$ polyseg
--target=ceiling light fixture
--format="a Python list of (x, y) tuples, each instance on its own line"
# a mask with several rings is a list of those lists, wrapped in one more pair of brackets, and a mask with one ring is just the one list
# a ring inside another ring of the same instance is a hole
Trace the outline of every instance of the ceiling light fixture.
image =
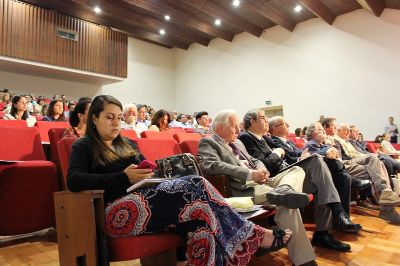
[(169, 15), (165, 15), (164, 18), (167, 22), (168, 21), (170, 20), (170, 16)]
[(221, 20), (220, 19), (216, 19), (214, 22), (214, 23), (216, 26), (220, 26), (221, 24)]
[(298, 13), (302, 10), (302, 6), (300, 5), (296, 5), (294, 9), (294, 11)]
[(96, 14), (102, 13), (101, 12), (102, 10), (97, 6), (95, 7), (93, 8), (95, 9), (93, 9)]
[(235, 7), (239, 7), (240, 5), (240, 0), (233, 0), (232, 5)]
[(164, 29), (160, 29), (159, 31), (160, 35), (165, 35), (166, 31)]

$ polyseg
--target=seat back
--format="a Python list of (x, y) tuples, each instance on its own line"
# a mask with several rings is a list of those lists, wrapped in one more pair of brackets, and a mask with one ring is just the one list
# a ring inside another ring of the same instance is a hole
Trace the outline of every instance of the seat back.
[(173, 134), (178, 133), (184, 133), (185, 131), (183, 128), (179, 127), (173, 127), (169, 128), (166, 132), (167, 132), (173, 135)]
[(27, 127), (27, 124), (25, 120), (5, 120), (1, 119), (0, 122), (0, 127), (6, 126), (19, 127)]
[(121, 136), (123, 136), (133, 140), (134, 139), (135, 139), (139, 138), (136, 131), (134, 130), (123, 130), (125, 129), (121, 130), (121, 133), (120, 131)]
[(160, 131), (161, 132), (155, 131), (145, 131), (141, 132), (141, 138), (154, 139), (167, 139), (174, 140), (173, 135), (166, 132)]
[(201, 135), (197, 133), (174, 133), (173, 136), (175, 140), (179, 143), (180, 143), (185, 140), (195, 140), (199, 141), (201, 139)]
[(400, 144), (394, 143), (392, 143), (392, 145), (396, 150), (400, 150)]
[(40, 135), (38, 129), (34, 127), (29, 128), (27, 127), (9, 127), (0, 129), (0, 138), (2, 141), (2, 145), (0, 145), (0, 160), (19, 160), (23, 161), (40, 160), (46, 160), (43, 148), (41, 142)]
[(367, 148), (369, 152), (374, 153), (376, 153), (379, 148), (380, 148), (380, 144), (378, 143), (370, 142), (365, 143), (367, 144)]
[(41, 121), (37, 121), (35, 124), (35, 128), (36, 126), (39, 130), (42, 143), (43, 142), (49, 142), (49, 138), (48, 131), (52, 128), (64, 128), (64, 129), (70, 126), (69, 122), (55, 122)]
[(302, 138), (297, 138), (297, 137), (293, 139), (295, 144), (299, 149), (303, 149), (305, 145), (306, 144), (304, 139)]
[(144, 156), (148, 160), (155, 162), (156, 160), (160, 159), (177, 154), (182, 153), (181, 149), (174, 139), (151, 139), (141, 138), (134, 140), (137, 144), (140, 151)]
[(59, 141), (57, 145), (60, 162), (65, 184), (67, 184), (67, 176), (69, 164), (69, 159), (73, 142), (78, 138), (74, 137), (69, 137), (67, 138), (63, 138)]
[(52, 128), (48, 130), (48, 135), (50, 143), (50, 160), (54, 162), (59, 162), (59, 157), (57, 145), (60, 140), (62, 139), (65, 129), (63, 128)]
[(199, 140), (185, 140), (181, 142), (180, 141), (179, 145), (183, 153), (191, 153), (193, 155), (197, 155), (198, 153), (198, 146)]

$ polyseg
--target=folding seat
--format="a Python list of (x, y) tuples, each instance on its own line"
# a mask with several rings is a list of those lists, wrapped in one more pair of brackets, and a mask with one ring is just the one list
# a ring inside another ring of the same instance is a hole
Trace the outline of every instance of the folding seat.
[(198, 146), (199, 140), (194, 140), (190, 139), (188, 140), (183, 140), (183, 141), (179, 143), (180, 149), (181, 147), (182, 152), (186, 153), (190, 153), (194, 155), (197, 155), (198, 153)]
[[(53, 162), (46, 161), (40, 138), (38, 129), (34, 127), (7, 127), (7, 130), (0, 130), (0, 138), (3, 142), (0, 146), (0, 184), (0, 235), (12, 235), (28, 233), (55, 226), (53, 193), (59, 190), (56, 172), (56, 168)], [(18, 162), (9, 162), (15, 160)]]
[(372, 153), (376, 153), (380, 146), (380, 144), (378, 143), (371, 142), (367, 142), (367, 147), (368, 151)]
[(169, 128), (166, 132), (167, 132), (173, 135), (173, 134), (178, 133), (184, 133), (185, 131), (183, 128), (179, 127), (171, 127), (173, 128)]
[(142, 138), (134, 140), (137, 144), (140, 151), (146, 159), (154, 162), (159, 159), (178, 154), (182, 153), (181, 149), (174, 139), (150, 139)]
[(27, 124), (25, 120), (5, 120), (1, 119), (0, 122), (0, 127), (6, 126), (11, 127), (27, 127)]
[(197, 133), (174, 133), (173, 136), (175, 140), (179, 143), (180, 143), (185, 140), (197, 140), (197, 141), (201, 139), (201, 135)]
[(120, 134), (123, 136), (133, 140), (139, 138), (136, 131), (134, 130), (126, 130), (122, 129)]
[(145, 131), (141, 132), (141, 138), (154, 139), (170, 139), (174, 140), (173, 135), (169, 133), (162, 131), (161, 132), (155, 131)]
[(48, 131), (52, 128), (64, 128), (64, 129), (70, 126), (69, 122), (55, 122), (41, 121), (37, 121), (35, 124), (35, 128), (36, 126), (39, 130), (42, 143), (49, 143), (49, 138)]
[(184, 131), (187, 133), (194, 133), (195, 131), (195, 129), (193, 128), (184, 128)]
[[(169, 233), (162, 233), (120, 238), (107, 238), (104, 223), (105, 218), (103, 198), (103, 191), (99, 190), (93, 190), (74, 193), (68, 191), (58, 192), (54, 194), (56, 211), (58, 243), (60, 262), (61, 266), (68, 265), (109, 265), (108, 261), (124, 261), (140, 258), (142, 265), (176, 265), (174, 258), (175, 252), (175, 248), (184, 244), (184, 240), (175, 234)], [(77, 138), (64, 138), (59, 141), (58, 146), (59, 155), (64, 176), (66, 177), (71, 149), (72, 144)]]
[(65, 182), (64, 181), (61, 169), (60, 160), (57, 146), (58, 142), (62, 139), (65, 129), (63, 128), (50, 128), (48, 132), (49, 142), (50, 140), (49, 159), (56, 165), (57, 169), (57, 173), (59, 184), (60, 190), (65, 190), (66, 186)]
[(393, 146), (396, 150), (400, 150), (400, 144), (394, 143), (392, 143)]

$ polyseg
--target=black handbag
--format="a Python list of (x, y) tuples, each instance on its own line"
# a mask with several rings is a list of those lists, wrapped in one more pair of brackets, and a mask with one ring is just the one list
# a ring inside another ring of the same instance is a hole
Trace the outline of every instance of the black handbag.
[(200, 156), (196, 156), (196, 157), (189, 153), (180, 154), (168, 157), (161, 159), (155, 161), (158, 167), (158, 173), (161, 177), (170, 178), (177, 178), (191, 175), (202, 176), (202, 172), (199, 164), (202, 161)]

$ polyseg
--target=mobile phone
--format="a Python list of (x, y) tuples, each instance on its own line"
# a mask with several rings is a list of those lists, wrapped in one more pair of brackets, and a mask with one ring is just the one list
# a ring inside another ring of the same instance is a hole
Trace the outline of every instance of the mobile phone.
[(154, 171), (155, 170), (157, 166), (156, 164), (152, 162), (147, 160), (142, 160), (144, 161), (141, 161), (137, 168), (142, 169), (150, 169)]

